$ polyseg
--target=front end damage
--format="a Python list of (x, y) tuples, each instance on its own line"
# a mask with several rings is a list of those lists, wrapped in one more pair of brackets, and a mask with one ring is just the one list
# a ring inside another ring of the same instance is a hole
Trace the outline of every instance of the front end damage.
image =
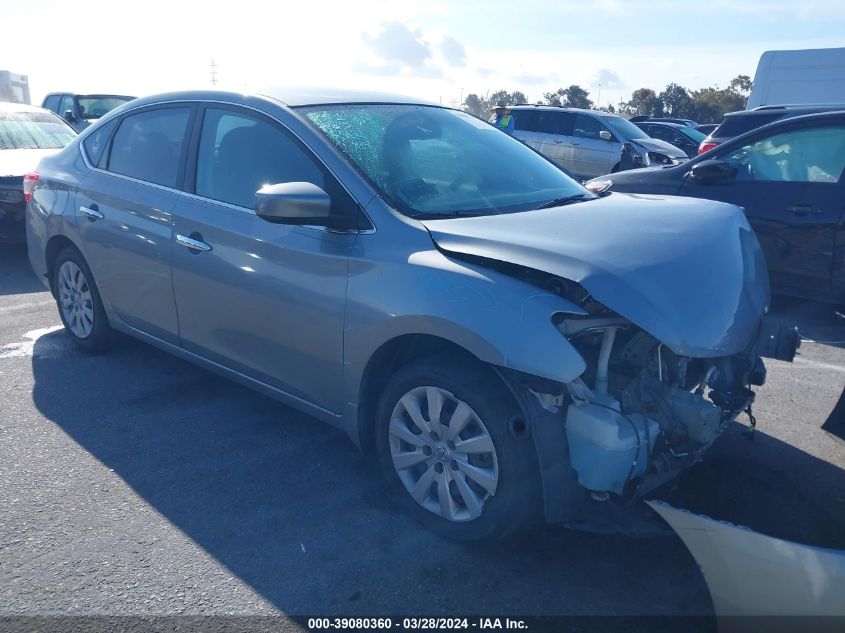
[(572, 524), (599, 507), (634, 507), (631, 502), (654, 490), (700, 459), (707, 449), (740, 414), (747, 412), (752, 423), (753, 388), (766, 382), (762, 356), (791, 361), (798, 344), (797, 333), (767, 317), (769, 294), (766, 266), (760, 246), (740, 208), (716, 202), (659, 196), (611, 196), (560, 209), (544, 209), (526, 213), (428, 222), (424, 223), (443, 254), (518, 279), (544, 293), (559, 296), (561, 307), (549, 315), (569, 351), (574, 350), (584, 362), (578, 377), (557, 380), (547, 372), (529, 376), (509, 369), (501, 372), (530, 418), (541, 472), (547, 520)]
[[(546, 520), (592, 531), (648, 534), (665, 531), (637, 501), (660, 487), (700, 460), (717, 438), (742, 414), (747, 414), (753, 432), (753, 388), (765, 384), (766, 372), (763, 357), (791, 362), (801, 341), (796, 331), (763, 314), (744, 347), (730, 354), (715, 356), (679, 353), (639, 326), (600, 303), (578, 283), (524, 268), (519, 274), (525, 281), (569, 300), (579, 311), (555, 313), (551, 319), (561, 334), (585, 361), (586, 370), (571, 382), (559, 383), (507, 371), (501, 372), (531, 420), (544, 488)], [(484, 265), (504, 270), (500, 264), (488, 261)]]
[[(557, 327), (586, 360), (588, 369), (582, 376), (566, 385), (565, 427), (572, 468), (576, 471), (579, 483), (597, 499), (606, 499), (611, 495), (628, 500), (647, 494), (699, 460), (707, 449), (737, 416), (746, 411), (752, 421), (753, 387), (765, 384), (766, 372), (760, 353), (774, 348), (780, 351), (780, 360), (792, 360), (798, 340), (794, 331), (764, 327), (743, 351), (727, 356), (711, 358), (697, 358), (678, 354), (637, 326), (605, 310), (598, 310), (587, 316), (557, 315)], [(771, 346), (771, 336), (781, 338)]]

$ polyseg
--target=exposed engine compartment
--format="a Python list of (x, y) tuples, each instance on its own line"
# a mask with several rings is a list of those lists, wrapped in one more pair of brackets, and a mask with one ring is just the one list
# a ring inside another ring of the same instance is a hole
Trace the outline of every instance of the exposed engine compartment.
[(647, 333), (619, 316), (591, 316), (587, 318), (563, 318), (558, 324), (559, 329), (585, 358), (588, 368), (581, 378), (567, 385), (571, 399), (566, 422), (572, 462), (582, 485), (597, 493), (641, 494), (661, 484), (678, 471), (694, 463), (738, 414), (749, 409), (755, 395), (749, 387), (764, 383), (766, 373), (761, 361), (752, 351), (723, 358), (696, 359), (677, 355)]
[[(612, 494), (624, 499), (639, 497), (673, 479), (682, 470), (694, 464), (737, 416), (745, 410), (752, 421), (753, 386), (765, 384), (766, 370), (760, 355), (791, 361), (800, 342), (795, 331), (763, 318), (743, 351), (722, 357), (695, 357), (681, 355), (620, 314), (600, 303), (579, 283), (527, 267), (461, 253), (461, 258), (482, 264), (564, 298), (579, 308), (578, 313), (556, 313), (552, 322), (586, 362), (586, 370), (575, 380), (566, 384), (563, 398), (533, 392), (534, 396), (562, 404), (570, 462), (580, 484), (600, 500)], [(540, 399), (540, 406), (549, 410), (548, 402)]]

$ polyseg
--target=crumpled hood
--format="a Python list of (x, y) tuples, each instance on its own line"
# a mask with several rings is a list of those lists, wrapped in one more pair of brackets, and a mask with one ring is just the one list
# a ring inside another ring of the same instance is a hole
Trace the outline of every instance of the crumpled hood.
[(686, 153), (677, 147), (663, 140), (652, 138), (637, 138), (630, 141), (643, 146), (646, 150), (660, 153), (672, 158), (684, 159), (688, 159)]
[(0, 177), (17, 176), (22, 176), (35, 170), (42, 158), (57, 153), (61, 149), (0, 149)]
[(647, 196), (617, 193), (607, 197), (562, 207), (502, 215), (423, 221), (438, 247), (447, 253), (478, 256), (528, 267), (580, 283), (598, 301), (642, 328), (677, 353), (694, 357), (713, 357), (734, 354), (746, 348), (769, 301), (768, 280), (763, 253), (741, 210), (733, 205), (691, 198)]

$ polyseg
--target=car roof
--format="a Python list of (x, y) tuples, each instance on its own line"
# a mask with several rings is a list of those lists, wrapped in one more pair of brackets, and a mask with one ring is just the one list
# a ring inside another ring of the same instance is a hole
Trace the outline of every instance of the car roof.
[(10, 102), (0, 102), (0, 112), (49, 112), (49, 110), (36, 106), (25, 104)]
[(599, 110), (558, 106), (542, 104), (533, 105), (531, 104), (520, 104), (507, 107), (512, 111), (522, 111), (537, 110), (561, 112), (566, 112), (586, 114), (603, 117), (619, 117), (619, 115)]
[(766, 116), (774, 112), (781, 112), (785, 115), (802, 114), (808, 114), (832, 111), (840, 111), (845, 110), (845, 104), (821, 104), (817, 105), (792, 105), (770, 106), (763, 106), (749, 110), (743, 110), (724, 114), (725, 117), (762, 116)]
[(274, 100), (290, 107), (313, 105), (348, 104), (356, 103), (383, 104), (440, 105), (435, 103), (408, 96), (369, 91), (329, 89), (310, 87), (273, 87), (251, 93), (217, 90), (190, 90), (158, 94), (142, 97), (133, 102), (135, 107), (164, 101), (187, 100), (219, 100), (236, 103), (245, 103), (251, 98), (258, 98)]
[(724, 143), (724, 145), (732, 144), (736, 142), (741, 142), (747, 137), (755, 136), (760, 133), (786, 126), (790, 126), (804, 122), (824, 121), (828, 119), (840, 119), (845, 117), (845, 106), (840, 106), (840, 110), (827, 111), (810, 113), (796, 116), (781, 117), (761, 126), (747, 131), (734, 137), (727, 139)]
[(674, 128), (683, 128), (690, 127), (685, 125), (667, 121), (655, 120), (652, 119), (648, 120), (632, 122), (636, 125), (646, 124), (657, 125)]

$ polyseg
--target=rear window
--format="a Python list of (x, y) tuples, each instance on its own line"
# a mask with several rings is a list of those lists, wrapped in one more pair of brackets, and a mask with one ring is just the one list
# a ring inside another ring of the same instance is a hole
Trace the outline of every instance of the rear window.
[(76, 135), (75, 131), (53, 114), (46, 112), (0, 112), (0, 149), (59, 149), (68, 144)]
[(722, 123), (712, 134), (713, 138), (734, 137), (760, 127), (785, 116), (783, 111), (778, 112), (758, 113), (744, 115), (730, 116), (726, 116)]
[(96, 95), (92, 96), (77, 96), (77, 102), (80, 114), (84, 119), (91, 120), (98, 119), (112, 110), (133, 99), (129, 97), (102, 95), (99, 96)]

